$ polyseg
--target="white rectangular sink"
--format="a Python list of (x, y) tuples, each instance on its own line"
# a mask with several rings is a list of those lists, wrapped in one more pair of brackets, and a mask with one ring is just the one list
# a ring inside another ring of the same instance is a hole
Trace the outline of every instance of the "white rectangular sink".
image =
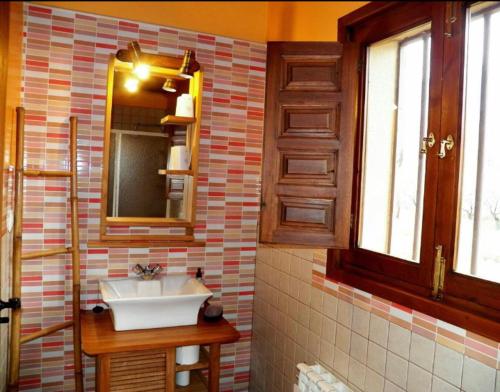
[(110, 307), (115, 331), (193, 325), (197, 323), (197, 318), (200, 307), (206, 299), (212, 296), (212, 292), (205, 287), (201, 282), (185, 274), (170, 274), (147, 281), (137, 278), (102, 280), (99, 284), (103, 300)]

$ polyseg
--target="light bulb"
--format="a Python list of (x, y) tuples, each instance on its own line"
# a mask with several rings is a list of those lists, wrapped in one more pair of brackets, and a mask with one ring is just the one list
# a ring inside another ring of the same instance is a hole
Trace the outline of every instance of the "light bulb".
[(150, 69), (149, 65), (140, 63), (136, 66), (135, 66), (133, 71), (136, 76), (141, 80), (145, 80), (149, 78), (150, 73)]
[(128, 77), (125, 82), (124, 86), (128, 92), (133, 93), (138, 91), (139, 84), (139, 80), (137, 78), (133, 77)]
[(176, 92), (176, 84), (174, 80), (172, 79), (167, 79), (164, 84), (162, 88), (164, 90), (168, 92)]

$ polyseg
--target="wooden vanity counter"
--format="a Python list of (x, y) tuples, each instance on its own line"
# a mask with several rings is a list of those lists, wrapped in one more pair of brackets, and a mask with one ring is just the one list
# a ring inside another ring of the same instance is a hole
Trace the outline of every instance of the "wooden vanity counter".
[[(114, 331), (109, 311), (96, 314), (91, 311), (82, 311), (81, 316), (82, 348), (85, 354), (97, 357), (96, 366), (96, 391), (131, 391), (161, 390), (169, 392), (180, 391), (198, 391), (207, 390), (211, 392), (219, 392), (220, 360), (220, 345), (237, 341), (241, 334), (224, 319), (216, 322), (206, 322), (200, 314), (197, 325), (177, 327), (122, 331)], [(177, 365), (175, 359), (175, 347), (190, 345), (209, 346), (208, 352), (202, 347), (200, 354), (200, 361), (192, 365)], [(200, 374), (192, 374), (193, 381), (189, 387), (175, 387), (175, 371), (208, 369), (208, 381)]]

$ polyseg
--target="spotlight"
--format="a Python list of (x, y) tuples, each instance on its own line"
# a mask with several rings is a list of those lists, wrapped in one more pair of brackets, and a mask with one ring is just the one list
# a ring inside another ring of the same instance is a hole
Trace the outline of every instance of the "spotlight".
[(136, 41), (131, 41), (128, 45), (128, 49), (131, 57), (134, 69), (133, 70), (134, 74), (141, 80), (144, 80), (148, 78), (150, 73), (150, 69), (149, 65), (141, 63), (140, 58), (142, 53), (140, 47), (139, 43)]
[(133, 93), (138, 91), (139, 84), (139, 80), (137, 78), (133, 77), (128, 77), (125, 82), (124, 85), (124, 86), (128, 92)]
[(174, 80), (172, 79), (167, 79), (164, 84), (162, 88), (164, 90), (168, 92), (176, 92), (176, 84)]
[(135, 66), (133, 71), (136, 76), (141, 80), (145, 80), (149, 78), (150, 73), (150, 69), (149, 65), (140, 63), (136, 66)]
[(184, 56), (182, 65), (179, 71), (179, 75), (184, 78), (189, 79), (193, 78), (192, 72), (189, 69), (191, 61), (194, 57), (193, 52), (188, 49), (184, 51)]

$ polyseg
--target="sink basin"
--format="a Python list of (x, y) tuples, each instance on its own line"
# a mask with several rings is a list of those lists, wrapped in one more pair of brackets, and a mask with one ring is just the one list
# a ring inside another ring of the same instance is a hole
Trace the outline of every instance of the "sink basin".
[(115, 331), (193, 325), (197, 323), (197, 318), (200, 307), (212, 294), (201, 282), (185, 274), (171, 274), (148, 281), (137, 278), (103, 280), (99, 282), (100, 289), (103, 301), (110, 306)]

